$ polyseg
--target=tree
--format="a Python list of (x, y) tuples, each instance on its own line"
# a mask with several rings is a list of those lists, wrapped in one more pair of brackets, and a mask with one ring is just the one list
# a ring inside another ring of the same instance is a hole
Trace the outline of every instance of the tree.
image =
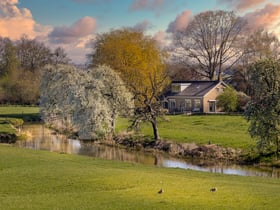
[(71, 134), (76, 133), (80, 139), (98, 139), (112, 134), (114, 130), (114, 122), (118, 114), (124, 110), (129, 111), (128, 107), (132, 105), (132, 97), (129, 93), (118, 75), (111, 69), (105, 66), (100, 66), (89, 71), (82, 71), (68, 65), (55, 65), (53, 66), (48, 66), (44, 68), (43, 77), (41, 87), (41, 99), (40, 104), (42, 117), (44, 121), (58, 129)]
[(250, 35), (246, 41), (245, 48), (245, 55), (243, 59), (242, 59), (244, 63), (251, 64), (259, 60), (269, 58), (275, 59), (279, 58), (280, 47), (280, 43), (279, 40), (276, 35), (267, 31), (263, 29), (257, 29)]
[(250, 86), (249, 79), (250, 76), (248, 72), (248, 66), (252, 64), (261, 59), (271, 58), (275, 59), (279, 58), (280, 48), (280, 43), (278, 38), (274, 34), (270, 33), (263, 29), (257, 29), (250, 34), (246, 40), (244, 47), (244, 55), (238, 64), (238, 66), (235, 71), (231, 79), (231, 82), (237, 90), (242, 91), (249, 95), (252, 95), (253, 90)]
[(25, 70), (26, 70), (34, 72), (41, 69), (41, 68), (47, 64), (51, 63), (51, 59), (52, 55), (51, 50), (42, 43), (34, 39), (33, 40), (29, 39), (25, 36), (24, 36), (16, 43), (17, 51), (17, 56), (24, 71)]
[(252, 99), (245, 111), (245, 117), (250, 123), (249, 131), (252, 137), (256, 137), (257, 139), (258, 147), (261, 152), (270, 152), (274, 150), (278, 156), (280, 149), (280, 60), (270, 59), (265, 59), (256, 62), (250, 66), (249, 70), (250, 78), (250, 82), (254, 92)]
[(217, 106), (222, 108), (225, 112), (232, 112), (236, 110), (238, 103), (238, 99), (236, 91), (231, 87), (230, 88), (229, 86), (225, 88), (224, 92), (217, 97)]
[(92, 65), (106, 64), (118, 72), (130, 91), (131, 91), (134, 97), (135, 106), (133, 122), (132, 124), (137, 127), (141, 121), (147, 121), (151, 123), (153, 130), (155, 141), (160, 138), (157, 126), (157, 119), (164, 114), (161, 104), (160, 97), (164, 89), (167, 85), (169, 81), (165, 70), (165, 66), (163, 62), (164, 56), (157, 47), (155, 40), (147, 36), (144, 36), (142, 32), (130, 30), (131, 29), (123, 29), (119, 30), (115, 30), (98, 36), (91, 55), (89, 57)]
[(242, 56), (242, 50), (240, 46), (242, 36), (242, 32), (246, 25), (245, 21), (239, 17), (236, 16), (234, 12), (232, 12), (217, 10), (219, 11), (208, 11), (197, 14), (184, 30), (175, 32), (174, 36), (175, 42), (180, 47), (180, 51), (183, 56), (184, 61), (187, 66), (210, 80), (221, 80), (223, 71), (226, 65), (229, 68), (235, 64)]
[(59, 48), (56, 48), (52, 54), (52, 61), (51, 63), (56, 65), (57, 64), (69, 64), (69, 63), (71, 59), (68, 58), (67, 54), (63, 48), (61, 47), (57, 47)]

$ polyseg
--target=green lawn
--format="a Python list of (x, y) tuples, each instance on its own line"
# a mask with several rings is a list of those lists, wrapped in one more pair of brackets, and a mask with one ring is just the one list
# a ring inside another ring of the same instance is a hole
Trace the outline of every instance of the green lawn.
[(34, 106), (0, 106), (0, 117), (4, 118), (7, 117), (14, 118), (18, 118), (22, 119), (26, 121), (30, 121), (37, 120), (39, 117), (39, 108)]
[[(6, 145), (0, 145), (0, 209), (6, 210), (13, 209), (74, 209), (174, 209), (238, 209), (279, 209), (280, 179), (234, 176), (200, 172), (189, 170), (160, 168), (135, 164), (103, 160), (82, 156), (62, 154), (18, 148)], [(210, 192), (211, 187), (217, 187), (217, 192)], [(157, 193), (160, 188), (165, 189), (163, 194)]]
[(18, 125), (22, 120), (27, 121), (32, 121), (38, 119), (39, 119), (39, 109), (38, 107), (20, 106), (0, 106), (0, 133), (14, 133), (17, 131), (9, 124)]
[[(184, 115), (170, 115), (166, 117), (169, 121), (161, 121), (158, 126), (160, 135), (162, 139), (170, 140), (182, 143), (186, 142), (189, 143), (194, 142), (198, 144), (206, 144), (210, 141), (212, 143), (221, 145), (227, 147), (240, 148), (244, 148), (255, 147), (255, 141), (249, 136), (248, 129), (249, 123), (241, 116), (215, 115), (194, 115), (190, 116)], [(118, 120), (117, 127), (118, 132), (125, 130), (128, 125), (128, 120), (123, 118)], [(142, 124), (141, 131), (146, 135), (152, 136), (152, 128), (150, 124)]]

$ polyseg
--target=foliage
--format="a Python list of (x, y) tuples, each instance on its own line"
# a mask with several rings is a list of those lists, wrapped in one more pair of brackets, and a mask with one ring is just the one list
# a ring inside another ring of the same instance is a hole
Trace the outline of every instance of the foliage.
[(236, 16), (234, 12), (232, 12), (217, 10), (219, 11), (208, 11), (197, 14), (187, 26), (184, 30), (175, 32), (174, 36), (175, 42), (182, 50), (177, 52), (182, 56), (186, 65), (203, 76), (211, 80), (221, 79), (224, 68), (224, 66), (230, 67), (238, 61), (242, 55), (241, 43), (244, 29), (246, 25), (245, 21), (239, 17)]
[[(252, 177), (235, 176), (201, 172), (190, 170), (177, 169), (153, 167), (121, 162), (104, 160), (96, 158), (39, 151), (0, 145), (0, 187), (0, 195), (1, 210), (20, 209), (92, 209), (198, 209), (230, 209), (234, 210), (247, 209), (278, 209), (280, 204), (279, 196), (280, 190), (280, 180), (276, 178)], [(217, 187), (217, 192), (210, 192), (211, 187)], [(160, 194), (156, 193), (163, 187), (164, 193)]]
[(250, 96), (253, 94), (254, 89), (250, 85), (250, 75), (248, 72), (248, 66), (261, 59), (275, 59), (279, 58), (280, 50), (280, 42), (276, 35), (272, 33), (270, 33), (263, 29), (258, 29), (249, 34), (243, 46), (244, 50), (244, 54), (241, 60), (238, 64), (239, 65), (234, 72), (232, 79), (231, 77), (231, 82), (237, 90), (245, 93)]
[(280, 47), (280, 43), (279, 40), (275, 34), (267, 32), (266, 30), (262, 29), (258, 29), (255, 31), (247, 38), (245, 46), (245, 56), (243, 57), (243, 61), (247, 61), (245, 62), (251, 64), (261, 59), (263, 59), (270, 58), (275, 59), (279, 58)]
[(225, 88), (224, 92), (217, 96), (217, 106), (223, 109), (223, 111), (228, 112), (232, 112), (236, 111), (238, 103), (238, 100), (237, 93), (234, 88), (228, 86), (228, 87)]
[(250, 81), (252, 87), (254, 91), (254, 96), (253, 94), (252, 100), (247, 107), (245, 112), (245, 116), (248, 121), (250, 121), (250, 126), (249, 131), (252, 137), (256, 137), (257, 139), (258, 147), (262, 153), (275, 151), (277, 155), (280, 150), (280, 83), (280, 61), (272, 59), (266, 59), (258, 61), (252, 65), (250, 67), (249, 71), (251, 76)]
[(80, 70), (68, 65), (45, 66), (41, 87), (41, 99), (40, 104), (42, 117), (45, 122), (55, 126), (57, 128), (66, 132), (73, 133), (77, 133), (80, 139), (97, 139), (112, 133), (114, 130), (114, 122), (119, 113), (129, 113), (129, 109), (132, 104), (132, 97), (126, 89), (124, 84), (120, 78), (111, 68), (104, 66), (100, 66), (87, 72)]
[(48, 63), (58, 64), (61, 63), (68, 63), (69, 61), (66, 54), (62, 48), (58, 48), (54, 50), (54, 53), (47, 47), (42, 43), (33, 38), (33, 40), (29, 39), (24, 35), (19, 41), (13, 42), (8, 38), (0, 38), (0, 103), (11, 104), (37, 104), (39, 97), (39, 90), (41, 73), (40, 70), (42, 67)]
[(133, 126), (137, 127), (141, 121), (147, 121), (151, 123), (154, 129), (154, 137), (156, 140), (160, 138), (157, 129), (157, 117), (164, 115), (164, 111), (161, 106), (160, 97), (163, 92), (164, 88), (168, 85), (169, 81), (165, 70), (165, 66), (163, 62), (164, 54), (158, 49), (155, 41), (151, 37), (144, 36), (142, 32), (125, 29), (120, 30), (115, 30), (98, 36), (94, 48), (93, 52), (89, 57), (91, 60), (92, 65), (104, 64), (108, 65), (118, 72), (125, 83), (134, 96), (135, 106)]
[(250, 97), (243, 92), (239, 91), (240, 92), (237, 92), (238, 103), (237, 107), (237, 111), (241, 111), (244, 112), (244, 111), (246, 107), (246, 106), (251, 99), (251, 97)]

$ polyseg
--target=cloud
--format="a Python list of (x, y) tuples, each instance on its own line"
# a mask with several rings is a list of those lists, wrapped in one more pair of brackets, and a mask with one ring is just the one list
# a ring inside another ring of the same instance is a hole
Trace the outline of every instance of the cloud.
[(23, 8), (19, 9), (17, 6), (18, 2), (18, 0), (1, 0), (0, 3), (0, 35), (3, 37), (8, 37), (13, 40), (19, 39), (23, 34), (27, 35), (28, 37), (33, 38), (38, 34), (35, 30), (36, 23), (33, 19), (30, 10)]
[(147, 20), (145, 20), (143, 21), (138, 23), (131, 28), (134, 30), (144, 32), (151, 28), (152, 28), (152, 24)]
[(175, 20), (170, 23), (168, 27), (167, 32), (171, 32), (180, 31), (187, 27), (187, 26), (191, 19), (191, 11), (189, 10), (185, 10), (185, 11), (181, 13), (181, 14), (177, 16)]
[(167, 33), (163, 31), (158, 31), (158, 32), (154, 34), (153, 38), (157, 43), (159, 47), (163, 49), (163, 48), (167, 47), (171, 44), (172, 40), (171, 37), (169, 37)]
[(248, 22), (248, 25), (253, 29), (259, 28), (259, 27), (272, 30), (273, 30), (277, 29), (273, 27), (276, 27), (280, 22), (280, 4), (276, 5), (269, 3), (264, 8), (255, 10), (255, 11), (245, 14), (244, 17)]
[(266, 2), (266, 0), (217, 0), (218, 3), (223, 3), (229, 5), (230, 8), (234, 8), (236, 10), (242, 11), (247, 9), (255, 7), (261, 4)]
[(67, 26), (55, 27), (51, 33), (49, 35), (50, 41), (53, 43), (63, 43), (65, 44), (77, 41), (77, 39), (79, 39), (87, 36), (95, 32), (96, 28), (96, 19), (87, 16), (79, 20), (70, 26), (69, 27)]
[(131, 12), (132, 11), (143, 10), (157, 10), (162, 7), (164, 6), (165, 0), (134, 0), (130, 7)]

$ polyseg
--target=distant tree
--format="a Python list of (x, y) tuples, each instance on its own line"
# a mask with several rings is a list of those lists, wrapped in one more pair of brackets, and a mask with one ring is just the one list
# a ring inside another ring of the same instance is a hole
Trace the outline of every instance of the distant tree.
[(71, 59), (68, 58), (67, 54), (63, 48), (61, 47), (57, 47), (59, 48), (56, 48), (52, 54), (51, 61), (52, 59), (51, 63), (56, 65), (57, 64), (69, 64), (69, 63)]
[(246, 119), (250, 122), (250, 126), (249, 131), (252, 137), (256, 137), (257, 139), (258, 147), (261, 152), (270, 152), (274, 151), (278, 156), (280, 149), (280, 60), (270, 59), (265, 59), (256, 62), (250, 66), (249, 70), (250, 78), (250, 82), (254, 92), (252, 99), (248, 106), (246, 107), (245, 114)]
[(182, 58), (187, 66), (210, 80), (221, 80), (223, 71), (225, 67), (230, 68), (241, 58), (243, 53), (241, 47), (242, 33), (247, 23), (241, 18), (236, 16), (234, 12), (232, 12), (217, 10), (219, 11), (208, 11), (200, 13), (194, 16), (193, 20), (188, 24), (184, 30), (175, 32), (174, 37), (176, 44), (180, 47), (178, 53), (181, 54)]
[(251, 64), (259, 60), (269, 58), (275, 59), (279, 58), (280, 48), (280, 42), (276, 35), (267, 31), (263, 29), (258, 29), (252, 33), (247, 39), (245, 45), (245, 55), (242, 60), (248, 64)]
[(264, 59), (275, 59), (279, 58), (280, 52), (280, 42), (278, 38), (274, 34), (270, 33), (263, 29), (257, 29), (250, 34), (247, 38), (243, 46), (244, 50), (244, 55), (238, 64), (238, 66), (235, 71), (231, 79), (231, 82), (237, 90), (245, 92), (247, 95), (251, 95), (253, 93), (253, 89), (250, 86), (249, 79), (250, 76), (248, 72), (248, 66), (254, 63), (259, 60)]
[(78, 137), (82, 139), (98, 139), (113, 134), (114, 130), (114, 126), (117, 115), (124, 112), (129, 113), (132, 105), (132, 95), (128, 92), (119, 76), (110, 68), (105, 66), (100, 66), (90, 71), (82, 71), (68, 65), (56, 65), (54, 66), (47, 66), (44, 70), (41, 87), (41, 99), (40, 104), (42, 117), (46, 123), (50, 124), (59, 129), (71, 133), (77, 133)]
[(17, 56), (20, 62), (21, 66), (22, 69), (34, 72), (39, 70), (44, 66), (47, 64), (51, 63), (51, 59), (52, 55), (51, 50), (47, 47), (46, 47), (44, 43), (40, 42), (35, 39), (28, 39), (28, 37), (24, 36), (16, 43), (17, 51)]
[(88, 55), (92, 65), (106, 64), (118, 72), (128, 88), (134, 96), (135, 106), (133, 122), (132, 124), (136, 126), (142, 121), (150, 122), (153, 128), (154, 135), (154, 139), (157, 140), (160, 138), (157, 125), (158, 117), (164, 115), (164, 111), (161, 105), (160, 97), (165, 87), (168, 85), (169, 81), (165, 68), (164, 61), (164, 55), (157, 47), (156, 41), (147, 36), (144, 36), (142, 32), (126, 29), (121, 30), (115, 30), (98, 36), (91, 55)]
[(229, 87), (226, 87), (223, 93), (217, 96), (217, 106), (221, 108), (226, 112), (231, 112), (236, 111), (237, 106), (238, 104), (238, 100), (237, 93), (234, 89), (234, 88), (227, 86)]

